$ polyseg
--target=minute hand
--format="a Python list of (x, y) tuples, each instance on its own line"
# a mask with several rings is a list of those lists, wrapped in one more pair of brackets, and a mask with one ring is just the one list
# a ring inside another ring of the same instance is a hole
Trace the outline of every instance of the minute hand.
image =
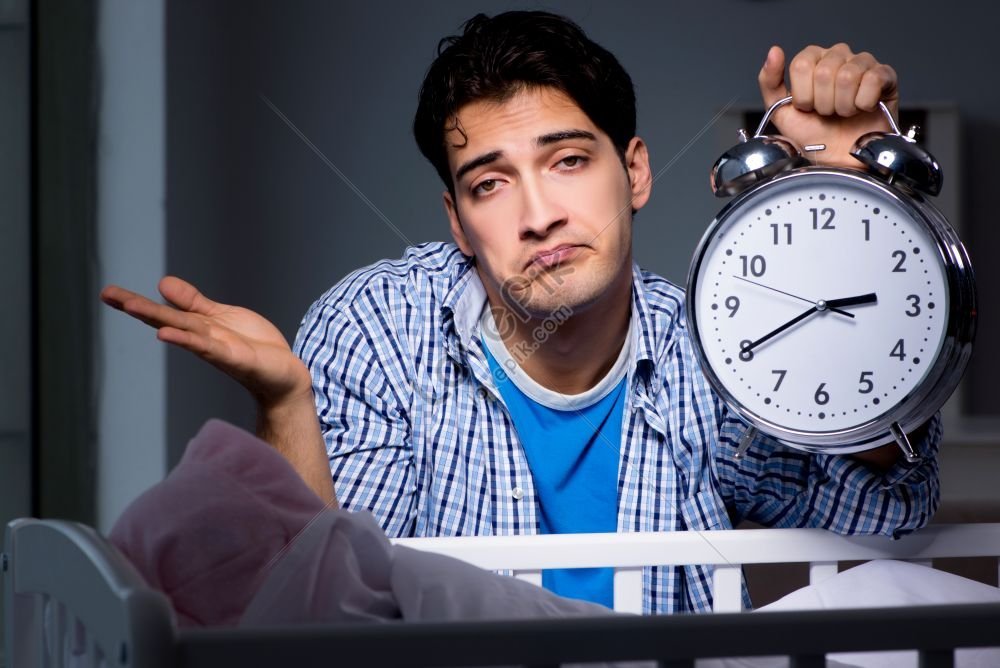
[(751, 352), (756, 347), (805, 319), (820, 310), (816, 305), (756, 340), (741, 348), (741, 353)]

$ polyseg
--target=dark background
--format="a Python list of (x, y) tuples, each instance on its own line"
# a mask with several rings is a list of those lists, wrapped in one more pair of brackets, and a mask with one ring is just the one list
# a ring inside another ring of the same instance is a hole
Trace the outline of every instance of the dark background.
[[(349, 271), (384, 257), (399, 257), (407, 244), (449, 238), (441, 203), (442, 184), (417, 150), (409, 130), (418, 88), (441, 37), (458, 31), (462, 22), (477, 11), (496, 12), (506, 8), (542, 8), (566, 14), (618, 57), (634, 79), (638, 99), (639, 131), (650, 147), (655, 172), (672, 163), (654, 184), (652, 200), (635, 221), (635, 255), (641, 265), (682, 283), (697, 240), (722, 203), (708, 191), (708, 167), (735, 136), (716, 125), (695, 139), (708, 122), (735, 97), (735, 108), (759, 106), (756, 76), (771, 43), (781, 44), (789, 58), (808, 43), (848, 42), (855, 51), (867, 50), (899, 71), (904, 106), (955, 105), (961, 117), (963, 182), (947, 178), (957, 166), (945, 164), (945, 195), (961, 198), (961, 227), (979, 273), (983, 302), (995, 302), (997, 234), (993, 224), (989, 170), (1000, 145), (994, 26), (972, 12), (972, 3), (840, 1), (836, 3), (730, 0), (709, 3), (599, 2), (485, 3), (484, 2), (171, 2), (167, 4), (167, 270), (192, 280), (214, 299), (246, 305), (272, 318), (290, 339), (308, 305)], [(168, 355), (168, 444), (178, 449), (208, 415), (252, 426), (252, 406), (233, 382), (176, 350)], [(967, 392), (968, 411), (993, 413), (990, 387), (1000, 356), (978, 355), (973, 382), (985, 391)], [(406, 237), (397, 236), (265, 103), (265, 95)], [(996, 323), (987, 307), (981, 320), (980, 341), (995, 339)]]

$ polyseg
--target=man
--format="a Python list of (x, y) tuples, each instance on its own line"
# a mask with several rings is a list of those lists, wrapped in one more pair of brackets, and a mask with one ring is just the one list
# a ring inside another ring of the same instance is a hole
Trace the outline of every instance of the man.
[[(732, 457), (745, 427), (712, 392), (694, 360), (680, 289), (632, 264), (631, 218), (648, 200), (652, 183), (647, 147), (636, 134), (632, 81), (614, 58), (564, 18), (536, 11), (470, 19), (462, 35), (450, 38), (425, 78), (414, 126), (417, 142), (445, 182), (444, 202), (455, 244), (426, 244), (351, 274), (317, 301), (306, 315), (295, 344), (296, 358), (274, 326), (248, 311), (211, 302), (180, 279), (165, 278), (159, 289), (177, 311), (117, 288), (106, 289), (104, 300), (158, 328), (161, 339), (196, 352), (246, 385), (259, 404), (258, 433), (285, 455), (322, 499), (335, 502), (329, 476), (346, 508), (371, 510), (390, 536), (602, 531), (657, 531), (729, 528), (745, 518), (773, 526), (818, 526), (846, 533), (899, 534), (922, 526), (937, 506), (937, 420), (914, 436), (924, 463), (907, 468), (893, 445), (852, 456), (806, 455), (761, 436), (741, 461)], [(896, 76), (891, 68), (843, 46), (806, 48), (789, 64), (793, 103), (774, 116), (781, 133), (799, 144), (826, 144), (816, 157), (825, 164), (860, 167), (847, 150), (866, 131), (885, 128), (877, 102), (896, 108)], [(710, 608), (710, 569), (652, 568), (645, 573), (646, 609), (657, 613)], [(547, 573), (544, 584), (559, 593), (610, 603), (611, 573), (598, 570)], [(773, 46), (759, 74), (765, 105), (785, 96), (784, 53)]]

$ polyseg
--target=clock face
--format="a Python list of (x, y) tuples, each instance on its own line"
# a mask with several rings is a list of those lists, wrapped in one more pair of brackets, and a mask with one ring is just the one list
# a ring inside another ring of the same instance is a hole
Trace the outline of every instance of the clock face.
[(692, 310), (705, 362), (729, 399), (742, 407), (742, 412), (770, 426), (807, 435), (846, 431), (887, 415), (918, 387), (933, 365), (945, 340), (949, 293), (945, 267), (935, 240), (910, 209), (889, 191), (863, 178), (827, 172), (776, 179), (725, 211), (714, 234), (703, 243), (691, 276)]

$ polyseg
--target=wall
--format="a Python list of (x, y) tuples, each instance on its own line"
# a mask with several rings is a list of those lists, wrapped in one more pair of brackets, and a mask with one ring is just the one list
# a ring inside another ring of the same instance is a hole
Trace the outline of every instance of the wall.
[[(100, 0), (98, 31), (100, 50), (101, 92), (97, 212), (101, 285), (114, 282), (148, 294), (153, 292), (165, 266), (165, 119), (164, 8), (159, 0)], [(130, 500), (164, 476), (167, 469), (166, 438), (166, 351), (152, 332), (116, 311), (98, 306), (94, 295), (95, 308), (100, 308), (98, 350), (101, 371), (98, 380), (98, 468), (97, 525), (107, 531)]]
[[(246, 305), (269, 316), (290, 338), (309, 303), (352, 269), (384, 257), (398, 257), (408, 243), (448, 238), (437, 177), (418, 153), (409, 131), (418, 87), (440, 37), (453, 32), (474, 12), (542, 4), (444, 1), (424, 4), (298, 2), (176, 2), (167, 4), (167, 270), (189, 278), (215, 299)], [(841, 39), (894, 65), (899, 72), (906, 104), (952, 102), (961, 110), (969, 184), (980, 184), (1000, 141), (1000, 88), (985, 85), (983, 75), (997, 66), (992, 25), (971, 16), (972, 4), (919, 1), (903, 3), (844, 0), (834, 5), (785, 1), (721, 0), (713, 3), (593, 2), (551, 1), (543, 7), (572, 16), (592, 37), (615, 53), (633, 76), (639, 100), (639, 133), (648, 141), (657, 178), (651, 202), (636, 220), (636, 257), (643, 266), (682, 282), (696, 241), (721, 204), (708, 193), (708, 170), (721, 148), (735, 140), (703, 128), (726, 104), (757, 105), (756, 75), (770, 44), (779, 43), (791, 54), (810, 42), (830, 44)], [(252, 406), (232, 381), (174, 350), (168, 354), (168, 436), (172, 460), (206, 417), (219, 416), (252, 427)], [(986, 262), (1000, 243), (991, 219), (990, 190), (948, 180), (945, 189), (961, 189), (967, 238), (982, 284), (1000, 285), (1000, 264)], [(970, 410), (993, 412), (990, 380), (1000, 359), (981, 354), (974, 361)], [(994, 313), (983, 308), (979, 340), (992, 341), (999, 329)], [(355, 186), (403, 233), (399, 236), (353, 191)], [(981, 290), (983, 304), (997, 303), (993, 287)], [(311, 142), (311, 147), (269, 106), (268, 101)], [(317, 150), (351, 181), (347, 184), (318, 156)]]

